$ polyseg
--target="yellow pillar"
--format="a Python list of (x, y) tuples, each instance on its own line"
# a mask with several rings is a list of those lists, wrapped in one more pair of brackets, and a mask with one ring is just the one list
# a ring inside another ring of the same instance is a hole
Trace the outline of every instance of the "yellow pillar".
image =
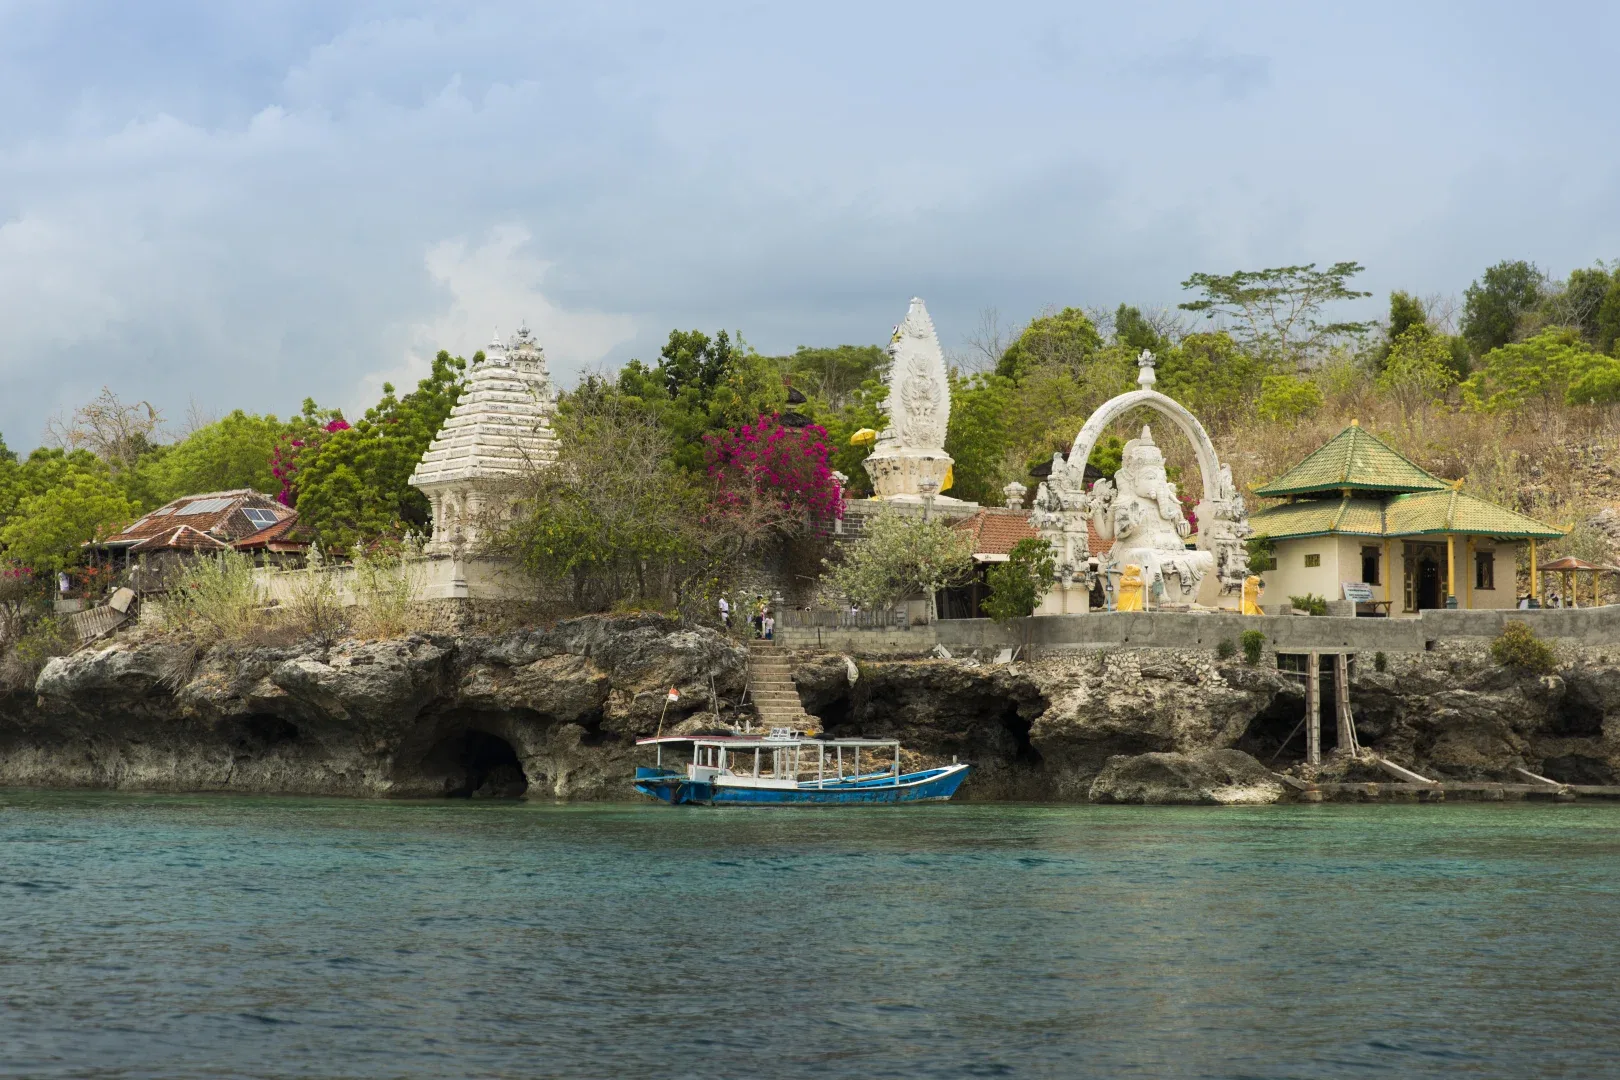
[(1475, 567), (1474, 536), (1469, 535), (1465, 542), (1464, 572), (1465, 582), (1465, 596), (1464, 607), (1472, 609), (1472, 593), (1474, 577), (1476, 572)]
[(1539, 607), (1541, 599), (1541, 590), (1539, 576), (1537, 569), (1537, 540), (1532, 536), (1529, 540), (1529, 559), (1531, 595)]
[(1447, 534), (1446, 545), (1447, 567), (1447, 586), (1446, 607), (1452, 607), (1456, 596), (1455, 583), (1454, 534)]
[(1394, 570), (1391, 552), (1391, 541), (1386, 539), (1383, 546), (1384, 552), (1384, 575), (1386, 610), (1386, 614), (1392, 616), (1392, 581)]

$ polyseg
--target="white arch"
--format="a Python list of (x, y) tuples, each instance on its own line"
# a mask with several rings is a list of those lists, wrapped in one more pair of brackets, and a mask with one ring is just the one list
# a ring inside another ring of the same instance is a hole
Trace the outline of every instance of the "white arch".
[[(1098, 441), (1113, 422), (1134, 408), (1146, 405), (1168, 418), (1186, 435), (1197, 456), (1203, 487), (1202, 499), (1196, 508), (1200, 523), (1209, 519), (1211, 502), (1220, 494), (1220, 464), (1212, 442), (1196, 417), (1174, 399), (1152, 389), (1137, 389), (1112, 398), (1096, 409), (1076, 437), (1069, 458), (1071, 466), (1083, 469)], [(1198, 546), (1205, 549), (1207, 530), (1200, 528)]]

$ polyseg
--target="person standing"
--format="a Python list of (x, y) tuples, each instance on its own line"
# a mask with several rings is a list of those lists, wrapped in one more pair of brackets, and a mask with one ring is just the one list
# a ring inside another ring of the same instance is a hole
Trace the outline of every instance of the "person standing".
[(726, 597), (721, 596), (718, 602), (719, 616), (723, 629), (729, 631), (730, 605)]
[(757, 638), (763, 636), (763, 623), (766, 607), (766, 600), (762, 597), (757, 601), (752, 618), (752, 622), (754, 630), (754, 636)]
[(767, 640), (774, 640), (774, 617), (767, 612), (762, 618), (763, 637)]

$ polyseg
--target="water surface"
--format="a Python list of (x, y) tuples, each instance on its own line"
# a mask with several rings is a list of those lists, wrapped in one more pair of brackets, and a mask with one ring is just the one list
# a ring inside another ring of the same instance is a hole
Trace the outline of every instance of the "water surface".
[(0, 792), (0, 1075), (36, 1077), (1053, 1077), (1615, 1076), (1620, 1047), (1620, 807), (1517, 805), (1130, 808), (981, 805), (795, 811)]

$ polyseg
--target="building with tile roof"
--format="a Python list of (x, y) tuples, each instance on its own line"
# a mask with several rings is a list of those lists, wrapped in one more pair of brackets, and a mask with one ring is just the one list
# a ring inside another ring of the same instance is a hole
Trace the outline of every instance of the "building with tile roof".
[(1289, 596), (1312, 594), (1336, 601), (1369, 591), (1345, 586), (1369, 586), (1372, 602), (1358, 602), (1357, 614), (1414, 615), (1427, 607), (1506, 608), (1515, 606), (1518, 557), (1524, 547), (1533, 567), (1537, 541), (1562, 537), (1563, 531), (1460, 490), (1462, 485), (1429, 474), (1352, 421), (1350, 426), (1277, 479), (1254, 489), (1255, 494), (1288, 500), (1255, 512), (1249, 520), (1257, 536), (1270, 538), (1275, 546), (1276, 567), (1262, 574), (1269, 606), (1283, 608)]
[[(967, 585), (942, 591), (940, 599), (940, 616), (944, 618), (977, 618), (983, 616), (982, 603), (988, 597), (987, 574), (990, 567), (1008, 560), (1014, 546), (1024, 539), (1040, 539), (1040, 535), (1031, 522), (1029, 509), (986, 507), (967, 517), (951, 523), (952, 530), (970, 535), (975, 566), (975, 576)], [(1087, 527), (1090, 553), (1094, 559), (1110, 550), (1113, 542), (1103, 540), (1088, 518)], [(1037, 613), (1052, 613), (1045, 604)]]
[(170, 565), (199, 554), (232, 550), (242, 541), (267, 532), (292, 526), (297, 512), (279, 503), (273, 496), (248, 488), (184, 495), (148, 513), (111, 537), (84, 545), (98, 562), (119, 569), (131, 569), (133, 583), (139, 592), (161, 591)]

